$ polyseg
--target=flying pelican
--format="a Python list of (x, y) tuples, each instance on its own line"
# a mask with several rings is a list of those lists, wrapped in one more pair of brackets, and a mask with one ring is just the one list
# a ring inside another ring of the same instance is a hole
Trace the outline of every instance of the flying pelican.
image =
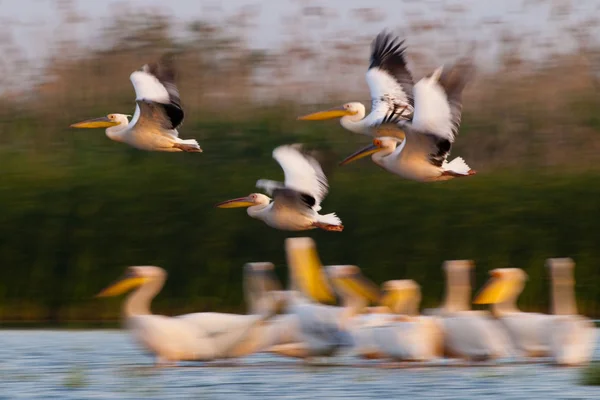
[(555, 316), (555, 320), (551, 338), (552, 357), (558, 365), (577, 365), (589, 362), (594, 353), (595, 341), (597, 335), (595, 325), (590, 319), (577, 314), (577, 307), (575, 298), (573, 270), (575, 265), (572, 259), (568, 258), (547, 260), (547, 266), (550, 272), (551, 280), (552, 312)]
[(435, 315), (440, 319), (444, 334), (444, 352), (446, 356), (453, 358), (460, 358), (472, 360), (481, 360), (508, 357), (512, 352), (509, 339), (499, 325), (488, 312), (471, 310), (471, 275), (474, 265), (471, 261), (461, 260), (454, 260), (444, 262), (443, 269), (446, 274), (446, 294), (444, 304), (441, 308), (432, 310), (424, 310), (424, 314)]
[(333, 213), (322, 215), (317, 212), (321, 210), (321, 203), (328, 191), (328, 181), (317, 160), (311, 156), (300, 151), (300, 145), (285, 145), (276, 148), (273, 152), (273, 157), (281, 166), (285, 175), (285, 184), (263, 179), (257, 181), (256, 186), (263, 189), (273, 196), (273, 201), (266, 195), (259, 193), (253, 193), (245, 197), (225, 201), (215, 205), (220, 208), (228, 208), (247, 207), (247, 212), (250, 217), (261, 220), (270, 226), (280, 230), (297, 231), (319, 228), (330, 231), (343, 231), (342, 221)]
[[(492, 304), (492, 310), (502, 323), (517, 347), (528, 357), (552, 357), (558, 364), (567, 365), (574, 365), (588, 362), (592, 354), (595, 342), (595, 328), (592, 322), (585, 318), (577, 315), (574, 303), (573, 282), (571, 266), (559, 260), (549, 264), (552, 279), (551, 288), (553, 307), (555, 313), (561, 313), (556, 315), (520, 311), (517, 307), (516, 302), (525, 285), (528, 275), (520, 268), (499, 268), (490, 271), (491, 277), (474, 301), (475, 304)], [(569, 296), (573, 301), (569, 302)]]
[(344, 128), (355, 133), (371, 135), (373, 125), (377, 125), (393, 110), (400, 109), (404, 110), (403, 117), (409, 119), (413, 110), (413, 79), (406, 63), (404, 42), (384, 31), (380, 33), (372, 43), (372, 48), (369, 67), (365, 77), (370, 90), (372, 104), (370, 113), (365, 117), (365, 106), (358, 102), (352, 102), (327, 110), (299, 117), (298, 120), (323, 120), (341, 117), (340, 122)]
[(447, 160), (453, 143), (458, 132), (462, 113), (462, 91), (473, 74), (473, 66), (469, 58), (465, 58), (449, 68), (440, 67), (430, 75), (419, 80), (414, 86), (414, 112), (411, 122), (405, 121), (403, 109), (393, 109), (382, 119), (380, 124), (374, 127), (372, 144), (347, 157), (339, 165), (344, 165), (370, 155), (374, 163), (388, 171), (406, 179), (424, 182), (447, 180), (459, 177), (474, 175), (476, 172), (469, 167), (462, 158), (458, 157), (449, 162)]
[(182, 108), (179, 93), (174, 81), (175, 74), (170, 61), (165, 59), (158, 63), (146, 64), (139, 70), (132, 73), (130, 79), (134, 87), (136, 95), (136, 108), (130, 123), (125, 114), (108, 114), (107, 116), (83, 121), (70, 126), (74, 128), (106, 128), (106, 135), (112, 140), (124, 143), (141, 150), (171, 152), (203, 152), (195, 139), (180, 139), (177, 129), (181, 124), (184, 118), (184, 112)]
[(96, 297), (117, 296), (130, 290), (135, 289), (126, 299), (123, 306), (123, 316), (126, 326), (141, 345), (156, 355), (156, 365), (163, 365), (182, 360), (201, 360), (205, 361), (247, 355), (260, 350), (261, 343), (258, 339), (264, 330), (264, 322), (270, 317), (271, 313), (260, 315), (240, 315), (208, 312), (187, 314), (173, 317), (152, 314), (150, 310), (150, 302), (161, 289), (168, 275), (164, 269), (154, 266), (134, 266), (128, 268), (123, 278), (101, 291)]

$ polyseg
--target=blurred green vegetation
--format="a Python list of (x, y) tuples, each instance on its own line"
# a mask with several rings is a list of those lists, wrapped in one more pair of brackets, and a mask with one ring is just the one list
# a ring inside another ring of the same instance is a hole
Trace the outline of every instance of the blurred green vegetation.
[[(96, 293), (119, 276), (127, 265), (155, 264), (169, 271), (168, 281), (152, 307), (155, 312), (172, 314), (195, 311), (244, 311), (241, 286), (244, 262), (273, 261), (282, 280), (286, 280), (284, 241), (287, 237), (308, 235), (316, 239), (323, 264), (356, 264), (375, 282), (409, 277), (422, 284), (424, 308), (438, 305), (445, 285), (440, 265), (447, 259), (473, 259), (477, 267), (476, 290), (487, 278), (488, 269), (511, 266), (524, 268), (530, 277), (519, 304), (526, 310), (547, 311), (549, 300), (545, 260), (550, 257), (571, 257), (575, 259), (578, 303), (582, 314), (599, 317), (600, 291), (599, 170), (597, 166), (600, 98), (593, 64), (579, 62), (599, 53), (597, 43), (585, 42), (575, 52), (539, 62), (514, 62), (518, 55), (513, 42), (499, 42), (505, 56), (494, 71), (482, 72), (465, 92), (463, 124), (451, 157), (462, 156), (479, 174), (470, 178), (430, 184), (403, 181), (365, 160), (340, 168), (336, 163), (370, 139), (344, 131), (337, 122), (296, 122), (296, 115), (347, 101), (368, 97), (364, 79), (369, 39), (342, 35), (328, 41), (315, 34), (313, 39), (289, 40), (290, 46), (270, 52), (247, 48), (242, 15), (219, 23), (194, 22), (178, 40), (170, 35), (173, 22), (161, 15), (138, 15), (124, 12), (106, 29), (93, 50), (78, 45), (66, 22), (60, 26), (66, 41), (59, 40), (32, 88), (6, 90), (0, 97), (0, 154), (3, 164), (0, 186), (0, 321), (45, 321), (51, 323), (113, 321), (119, 317), (121, 299), (93, 299)], [(114, 112), (133, 113), (134, 102), (128, 74), (168, 50), (176, 53), (179, 86), (186, 114), (180, 137), (199, 139), (204, 154), (166, 154), (142, 152), (108, 140), (102, 131), (68, 129), (73, 122)], [(283, 174), (270, 154), (276, 146), (297, 141), (319, 151), (332, 188), (323, 205), (323, 212), (336, 212), (346, 225), (343, 233), (316, 231), (293, 233), (277, 231), (247, 216), (244, 210), (214, 209), (217, 202), (256, 191), (254, 184), (258, 178), (283, 179)], [(414, 45), (408, 52), (416, 77), (427, 72)], [(23, 72), (26, 68), (5, 49), (3, 63)], [(298, 71), (320, 71), (302, 80), (296, 78)], [(322, 44), (332, 46), (319, 55), (313, 49)], [(11, 47), (0, 41), (0, 50)]]
[[(562, 173), (557, 169), (482, 172), (475, 177), (431, 184), (413, 183), (394, 177), (365, 160), (346, 167), (330, 166), (368, 139), (349, 134), (336, 125), (296, 122), (291, 111), (268, 109), (245, 121), (191, 121), (182, 128), (182, 135), (198, 137), (205, 151), (201, 154), (166, 154), (141, 152), (107, 140), (102, 131), (71, 131), (67, 129), (60, 133), (71, 142), (68, 150), (31, 157), (15, 151), (3, 153), (4, 172), (0, 177), (0, 238), (0, 259), (5, 263), (0, 273), (0, 318), (4, 320), (47, 320), (51, 321), (113, 319), (119, 317), (119, 300), (94, 300), (93, 295), (120, 275), (125, 266), (149, 264), (163, 266), (170, 274), (154, 310), (169, 313), (208, 310), (243, 311), (241, 280), (243, 263), (254, 261), (274, 261), (283, 280), (287, 278), (283, 240), (291, 236), (311, 235), (317, 242), (324, 264), (357, 264), (376, 282), (403, 277), (415, 279), (423, 286), (423, 307), (435, 306), (441, 298), (444, 282), (440, 266), (445, 259), (473, 259), (477, 264), (478, 287), (485, 281), (487, 269), (511, 266), (524, 268), (531, 276), (520, 302), (524, 309), (545, 311), (549, 300), (544, 260), (549, 257), (570, 256), (576, 260), (577, 291), (581, 312), (596, 316), (599, 297), (597, 261), (600, 257), (597, 223), (600, 219), (598, 173)], [(304, 142), (320, 150), (330, 177), (331, 192), (324, 202), (324, 212), (336, 211), (347, 228), (341, 233), (314, 231), (294, 233), (279, 232), (247, 216), (244, 210), (226, 210), (213, 208), (218, 201), (251, 193), (258, 178), (283, 179), (282, 172), (270, 155), (273, 148), (282, 143)]]

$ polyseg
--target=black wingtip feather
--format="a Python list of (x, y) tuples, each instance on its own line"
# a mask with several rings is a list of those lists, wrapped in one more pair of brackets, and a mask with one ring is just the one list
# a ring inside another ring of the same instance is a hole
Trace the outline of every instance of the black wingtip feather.
[(392, 34), (386, 31), (381, 31), (372, 43), (371, 62), (369, 68), (373, 68), (377, 67), (385, 69), (389, 67), (399, 67), (406, 68), (406, 61), (404, 57), (406, 47), (403, 46), (405, 41), (393, 36)]

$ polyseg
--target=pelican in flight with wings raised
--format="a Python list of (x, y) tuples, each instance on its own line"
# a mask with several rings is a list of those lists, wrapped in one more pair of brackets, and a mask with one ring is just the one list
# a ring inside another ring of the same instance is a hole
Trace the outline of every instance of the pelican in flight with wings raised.
[(328, 181), (319, 163), (314, 157), (302, 152), (300, 145), (285, 145), (276, 148), (273, 152), (273, 157), (283, 169), (285, 177), (285, 183), (276, 182), (263, 179), (257, 181), (256, 186), (263, 189), (269, 194), (273, 196), (273, 200), (264, 194), (258, 193), (253, 193), (245, 197), (225, 201), (215, 205), (220, 208), (230, 208), (247, 207), (247, 212), (250, 217), (261, 220), (271, 227), (282, 230), (297, 231), (319, 228), (330, 231), (343, 231), (342, 221), (333, 213), (322, 215), (318, 213), (321, 209), (321, 203), (328, 191)]
[(341, 117), (340, 124), (346, 129), (355, 133), (371, 135), (373, 126), (377, 126), (391, 111), (399, 109), (405, 110), (401, 117), (408, 119), (412, 116), (413, 108), (413, 79), (406, 62), (404, 42), (386, 32), (381, 32), (373, 42), (369, 68), (366, 74), (366, 80), (370, 90), (371, 100), (371, 112), (365, 117), (365, 106), (358, 102), (352, 102), (327, 110), (299, 117), (298, 120), (323, 120)]
[(172, 152), (203, 152), (195, 139), (180, 139), (177, 129), (181, 124), (184, 118), (184, 112), (181, 105), (179, 92), (174, 82), (175, 73), (170, 61), (164, 58), (161, 62), (144, 65), (141, 69), (132, 73), (130, 79), (134, 87), (136, 95), (136, 108), (130, 123), (126, 114), (113, 114), (72, 124), (72, 128), (106, 128), (106, 136), (115, 141), (125, 143), (140, 150)]
[(371, 144), (346, 158), (340, 165), (344, 165), (372, 154), (373, 162), (388, 171), (406, 179), (424, 182), (447, 180), (453, 178), (473, 175), (477, 173), (469, 167), (462, 158), (458, 157), (449, 162), (447, 160), (459, 129), (462, 113), (462, 91), (473, 74), (473, 66), (469, 58), (465, 58), (448, 68), (440, 67), (431, 74), (418, 81), (413, 87), (414, 103), (414, 112), (410, 122), (405, 119), (405, 110), (397, 108), (390, 111), (381, 121), (379, 125), (372, 127), (371, 135), (376, 137)]

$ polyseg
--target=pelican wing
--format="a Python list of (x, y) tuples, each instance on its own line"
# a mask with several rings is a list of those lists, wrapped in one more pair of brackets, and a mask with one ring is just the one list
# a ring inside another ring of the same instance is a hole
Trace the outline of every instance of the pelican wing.
[(137, 106), (131, 122), (132, 126), (141, 118), (140, 100), (147, 104), (154, 103), (156, 108), (163, 114), (160, 125), (165, 129), (175, 130), (182, 122), (184, 118), (184, 114), (181, 104), (179, 92), (174, 82), (175, 73), (171, 63), (164, 60), (160, 62), (145, 65), (139, 70), (134, 72), (130, 75), (130, 79), (135, 89)]
[(273, 157), (280, 165), (284, 172), (285, 178), (285, 188), (292, 191), (284, 191), (279, 187), (280, 196), (284, 195), (288, 197), (293, 192), (299, 193), (304, 202), (310, 205), (316, 212), (321, 209), (320, 204), (328, 192), (328, 181), (319, 163), (311, 156), (300, 151), (301, 147), (296, 145), (284, 145), (276, 148), (273, 152)]
[(316, 201), (311, 195), (287, 188), (279, 188), (273, 190), (273, 206), (275, 209), (292, 208), (301, 212), (308, 213), (315, 207)]
[(419, 82), (415, 87), (415, 111), (411, 124), (416, 130), (454, 142), (460, 126), (462, 114), (462, 93), (466, 85), (473, 75), (474, 69), (472, 62), (469, 58), (463, 58), (451, 67), (436, 70), (433, 74), (422, 79), (423, 83)]
[(404, 41), (400, 41), (387, 32), (381, 32), (376, 38), (372, 45), (371, 62), (366, 75), (366, 79), (369, 87), (372, 101), (372, 109), (367, 119), (374, 123), (385, 117), (391, 109), (407, 107), (406, 118), (411, 116), (413, 108), (413, 78), (407, 67), (405, 56), (406, 47), (403, 47)]

